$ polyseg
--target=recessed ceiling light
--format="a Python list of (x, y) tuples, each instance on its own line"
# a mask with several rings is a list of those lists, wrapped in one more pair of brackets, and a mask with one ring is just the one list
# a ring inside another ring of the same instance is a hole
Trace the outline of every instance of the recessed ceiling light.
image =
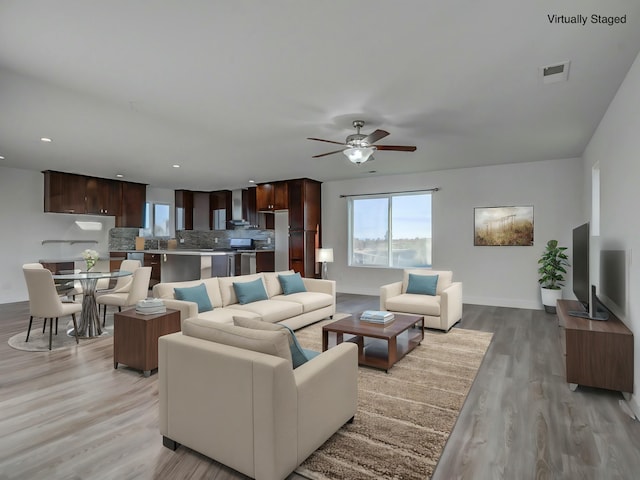
[(41, 140), (43, 142), (48, 143), (52, 142), (52, 139), (47, 137), (41, 137), (40, 141)]
[(125, 176), (122, 174), (116, 174), (116, 177), (118, 178), (122, 178)]
[(5, 158), (5, 157), (0, 155), (0, 160), (4, 160)]
[(180, 165), (178, 164), (173, 164), (172, 167), (175, 168), (180, 168)]
[(249, 183), (255, 183), (255, 180), (249, 180)]

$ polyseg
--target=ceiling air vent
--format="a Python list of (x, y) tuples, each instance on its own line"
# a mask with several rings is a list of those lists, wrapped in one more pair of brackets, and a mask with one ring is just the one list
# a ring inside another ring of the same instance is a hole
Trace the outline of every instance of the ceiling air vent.
[(567, 80), (569, 71), (570, 61), (566, 61), (558, 64), (555, 64), (542, 67), (539, 67), (540, 77), (545, 84), (558, 82)]

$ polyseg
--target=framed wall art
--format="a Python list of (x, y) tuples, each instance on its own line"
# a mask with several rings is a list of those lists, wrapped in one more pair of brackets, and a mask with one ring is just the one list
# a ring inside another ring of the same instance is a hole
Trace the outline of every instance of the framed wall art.
[(534, 239), (534, 219), (533, 206), (503, 206), (499, 207), (474, 207), (474, 246), (532, 246)]

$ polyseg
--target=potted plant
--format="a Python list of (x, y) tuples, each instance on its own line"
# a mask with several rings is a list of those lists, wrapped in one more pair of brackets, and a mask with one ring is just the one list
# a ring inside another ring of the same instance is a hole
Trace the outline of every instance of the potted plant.
[(546, 248), (542, 256), (538, 261), (539, 282), (541, 289), (542, 302), (547, 313), (556, 313), (556, 301), (562, 298), (562, 290), (564, 279), (564, 274), (567, 274), (565, 267), (569, 266), (568, 257), (564, 252), (568, 247), (560, 247), (557, 240), (549, 240), (546, 245)]

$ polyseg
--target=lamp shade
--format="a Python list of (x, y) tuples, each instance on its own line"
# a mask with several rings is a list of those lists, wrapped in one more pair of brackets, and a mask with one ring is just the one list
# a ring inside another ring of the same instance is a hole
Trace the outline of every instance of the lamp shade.
[(375, 150), (375, 147), (353, 147), (355, 148), (350, 148), (343, 151), (344, 155), (353, 163), (358, 165), (367, 161), (371, 157)]
[(316, 249), (316, 261), (319, 262), (323, 263), (324, 262), (331, 263), (334, 261), (333, 254), (333, 249), (331, 248), (318, 248), (320, 249)]

